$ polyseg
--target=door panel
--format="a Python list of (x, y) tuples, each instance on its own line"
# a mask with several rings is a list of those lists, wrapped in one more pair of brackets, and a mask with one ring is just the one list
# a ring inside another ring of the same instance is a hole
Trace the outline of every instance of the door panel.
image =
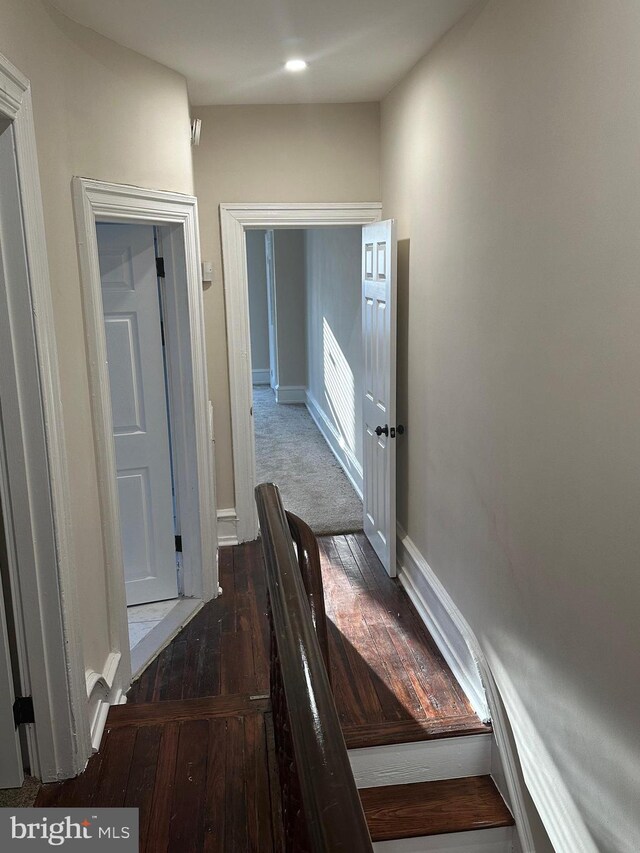
[(128, 605), (176, 597), (178, 593), (168, 415), (153, 227), (149, 225), (125, 225), (98, 223), (97, 228), (116, 458), (123, 553)]
[(362, 249), (362, 301), (364, 368), (363, 409), (364, 433), (364, 530), (389, 575), (396, 576), (396, 451), (395, 447), (396, 409), (396, 253), (395, 219), (363, 226)]

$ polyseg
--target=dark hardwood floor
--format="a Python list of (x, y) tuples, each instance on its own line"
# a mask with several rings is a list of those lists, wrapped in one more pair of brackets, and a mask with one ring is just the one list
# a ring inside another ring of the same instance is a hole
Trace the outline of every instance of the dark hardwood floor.
[[(361, 533), (319, 538), (329, 631), (333, 690), (348, 746), (408, 741), (488, 730), (479, 721), (400, 584), (386, 575), (367, 538)], [(268, 693), (268, 653), (267, 598), (260, 546), (257, 542), (220, 550), (220, 581), (224, 595), (206, 606), (145, 671), (128, 693), (128, 702), (150, 702), (234, 693)]]
[(37, 806), (119, 807), (130, 806), (139, 808), (140, 853), (235, 853), (280, 851), (279, 790), (274, 774), (273, 734), (267, 700), (235, 695), (202, 699), (168, 701), (147, 705), (118, 706), (111, 710), (100, 752), (91, 759), (85, 772), (74, 780), (42, 787)]
[[(128, 695), (128, 704), (110, 709), (101, 748), (78, 779), (43, 787), (36, 805), (139, 806), (142, 840), (141, 851), (178, 853), (203, 850), (218, 853), (268, 852), (280, 849), (277, 801), (271, 746), (273, 739), (269, 709), (269, 644), (265, 579), (259, 542), (220, 550), (220, 581), (224, 595), (206, 605), (134, 683)], [(487, 731), (473, 711), (398, 582), (388, 578), (363, 534), (319, 538), (329, 626), (333, 692), (348, 746), (353, 747)]]

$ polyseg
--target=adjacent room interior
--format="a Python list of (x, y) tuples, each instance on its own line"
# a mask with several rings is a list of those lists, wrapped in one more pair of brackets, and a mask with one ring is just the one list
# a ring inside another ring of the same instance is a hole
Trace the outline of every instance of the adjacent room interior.
[(362, 389), (361, 228), (356, 226), (307, 229), (246, 230), (256, 466), (256, 482), (276, 482), (288, 507), (307, 520), (315, 534), (347, 533), (362, 529)]

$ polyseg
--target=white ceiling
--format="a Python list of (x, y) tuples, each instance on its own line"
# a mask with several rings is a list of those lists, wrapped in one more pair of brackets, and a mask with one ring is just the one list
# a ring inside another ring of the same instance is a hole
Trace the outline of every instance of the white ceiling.
[[(187, 79), (193, 104), (290, 103), (367, 101), (380, 99), (477, 0), (52, 0), (55, 6), (71, 18), (120, 43), (182, 73)], [(300, 56), (308, 61), (309, 69), (294, 75), (283, 70), (285, 60)]]

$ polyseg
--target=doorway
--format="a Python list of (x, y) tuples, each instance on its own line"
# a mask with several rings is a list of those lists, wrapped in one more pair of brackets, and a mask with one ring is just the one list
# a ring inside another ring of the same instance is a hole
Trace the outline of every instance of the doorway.
[(310, 229), (250, 230), (246, 234), (253, 396), (253, 418), (256, 455), (256, 482), (275, 482), (279, 487), (285, 505), (304, 518), (315, 534), (348, 533), (363, 529), (362, 482), (362, 387), (361, 226), (345, 226)]
[(395, 438), (404, 431), (395, 422), (396, 237), (394, 220), (380, 222), (380, 203), (342, 204), (241, 204), (220, 204), (226, 315), (228, 334), (234, 473), (238, 540), (243, 541), (257, 538), (258, 524), (253, 499), (256, 464), (253, 428), (252, 381), (246, 252), (246, 233), (255, 229), (301, 229), (348, 225), (363, 225), (362, 254), (362, 299), (364, 376), (363, 406), (366, 398), (371, 402), (363, 425), (364, 455), (364, 529), (389, 574), (396, 576), (395, 484)]
[[(75, 178), (74, 185), (91, 386), (103, 512), (103, 534), (109, 571), (109, 609), (116, 646), (130, 656), (132, 674), (136, 674), (206, 601), (218, 594), (211, 414), (206, 380), (201, 279), (194, 197), (104, 183)], [(136, 609), (130, 622), (127, 605)]]

